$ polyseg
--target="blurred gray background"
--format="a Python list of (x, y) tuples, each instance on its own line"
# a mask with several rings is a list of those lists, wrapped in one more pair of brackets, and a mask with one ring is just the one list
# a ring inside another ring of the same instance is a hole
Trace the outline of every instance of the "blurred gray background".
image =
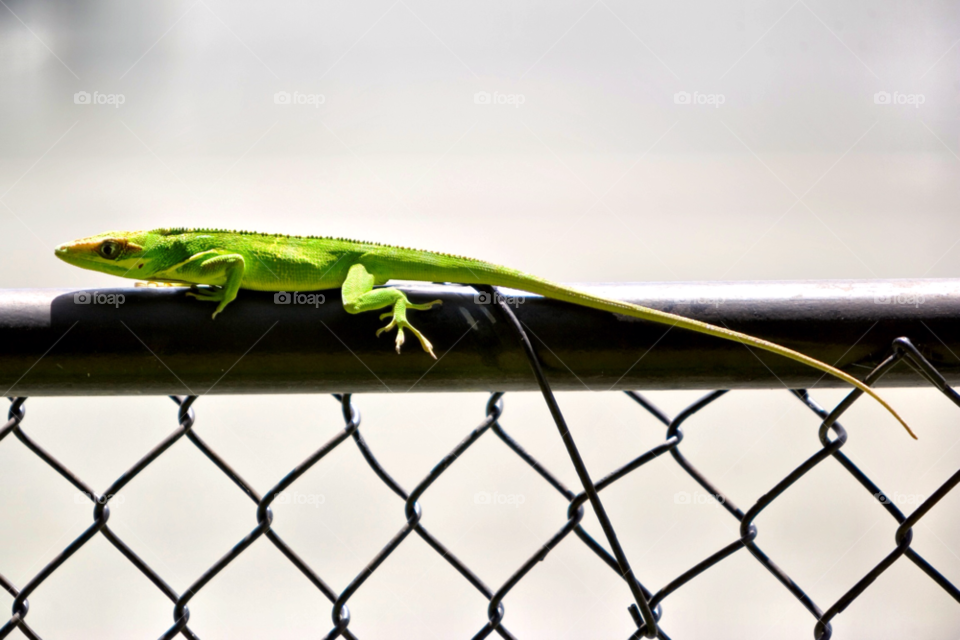
[[(5, 232), (2, 287), (116, 286), (116, 280), (55, 261), (52, 250), (59, 242), (112, 229), (205, 226), (352, 237), (476, 256), (566, 282), (673, 280), (953, 277), (959, 272), (960, 14), (956, 2), (593, 2), (224, 2), (220, 0), (76, 3), (3, 0), (0, 7), (0, 210)], [(423, 498), (424, 524), (495, 590), (566, 521), (564, 500), (488, 433)], [(132, 483), (112, 505), (111, 526), (180, 592), (256, 525), (248, 499), (184, 439)], [(836, 464), (828, 460), (759, 517), (760, 546), (826, 609), (893, 548), (894, 521)], [(319, 464), (293, 487), (306, 500), (275, 506), (274, 528), (339, 591), (403, 525), (403, 508), (348, 443)], [(784, 391), (730, 393), (687, 425), (683, 451), (741, 507), (748, 506), (818, 448), (816, 419)], [(675, 497), (700, 488), (669, 459), (660, 459), (618, 483), (603, 495), (636, 573), (654, 591), (738, 536), (736, 522), (714, 505)], [(104, 539), (96, 537), (32, 595), (28, 622), (45, 638), (154, 638), (171, 624), (172, 605)], [(350, 600), (351, 628), (360, 638), (468, 638), (485, 623), (486, 601), (414, 534)], [(263, 538), (192, 600), (190, 626), (203, 638), (314, 638), (330, 629), (330, 604)], [(25, 429), (99, 492), (176, 426), (176, 408), (167, 398), (39, 398), (29, 401)], [(262, 493), (342, 427), (338, 405), (328, 397), (208, 397), (196, 402), (197, 431)], [(852, 437), (844, 450), (909, 511), (960, 467), (955, 407), (932, 390), (890, 390), (885, 394), (922, 436), (915, 444), (876, 405), (860, 402), (844, 418)], [(505, 624), (520, 638), (604, 638), (630, 635), (629, 593), (612, 572), (571, 536), (507, 596)], [(804, 608), (743, 550), (666, 599), (662, 623), (672, 638), (809, 638), (814, 622)], [(21, 587), (90, 523), (90, 505), (11, 436), (0, 444), (0, 572)], [(365, 439), (408, 491), (483, 417), (483, 394), (357, 396)], [(834, 622), (835, 638), (957, 638), (960, 606), (903, 558)], [(622, 394), (566, 393), (559, 398), (592, 473), (602, 475), (662, 441), (664, 429)], [(502, 425), (572, 488), (577, 480), (539, 395), (510, 394)], [(953, 492), (915, 530), (914, 547), (956, 583), (960, 580), (960, 496)], [(701, 395), (697, 392), (659, 392), (649, 396), (671, 414)], [(511, 505), (476, 504), (480, 492), (514, 496)], [(814, 394), (825, 406), (840, 401), (842, 390)]]

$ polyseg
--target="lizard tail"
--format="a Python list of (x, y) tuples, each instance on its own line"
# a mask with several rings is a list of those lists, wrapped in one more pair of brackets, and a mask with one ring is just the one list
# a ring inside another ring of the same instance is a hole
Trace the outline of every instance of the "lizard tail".
[(856, 378), (826, 363), (775, 343), (732, 330), (681, 316), (637, 305), (596, 296), (513, 270), (506, 273), (485, 273), (485, 282), (496, 285), (523, 290), (550, 298), (596, 309), (625, 315), (662, 324), (670, 325), (736, 342), (770, 352), (809, 366), (846, 382), (875, 399), (900, 423), (913, 438), (917, 437), (902, 417), (882, 398), (871, 388)]

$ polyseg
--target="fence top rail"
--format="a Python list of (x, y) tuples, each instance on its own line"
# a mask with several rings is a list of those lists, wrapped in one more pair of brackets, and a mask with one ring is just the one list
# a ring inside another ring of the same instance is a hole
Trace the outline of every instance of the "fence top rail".
[[(435, 362), (410, 341), (400, 357), (393, 351), (391, 338), (373, 336), (381, 323), (375, 313), (352, 316), (343, 312), (338, 291), (276, 294), (245, 291), (217, 320), (211, 320), (212, 306), (186, 297), (182, 289), (154, 288), (0, 290), (0, 383), (8, 395), (104, 395), (533, 390), (537, 387), (520, 345), (489, 297), (463, 285), (402, 284), (413, 301), (441, 298), (443, 306), (414, 314), (419, 328), (433, 341), (439, 360)], [(897, 337), (909, 337), (953, 385), (960, 381), (960, 279), (638, 283), (578, 285), (581, 289), (713, 323), (772, 340), (862, 377), (882, 360)], [(843, 383), (780, 357), (752, 351), (742, 345), (613, 314), (582, 308), (519, 292), (501, 290), (529, 332), (555, 390), (774, 388), (836, 387)], [(878, 383), (882, 386), (920, 386), (926, 384), (911, 368), (899, 364)]]

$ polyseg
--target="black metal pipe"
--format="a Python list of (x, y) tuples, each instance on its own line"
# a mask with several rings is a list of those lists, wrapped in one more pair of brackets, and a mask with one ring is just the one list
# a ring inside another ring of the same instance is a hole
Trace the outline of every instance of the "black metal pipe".
[[(312, 298), (245, 291), (215, 321), (210, 318), (214, 306), (186, 297), (182, 289), (134, 288), (90, 290), (0, 290), (0, 386), (8, 395), (71, 395), (429, 391), (534, 390), (538, 387), (514, 333), (494, 314), (488, 298), (465, 286), (418, 284), (403, 287), (415, 302), (441, 298), (445, 304), (425, 312), (410, 312), (411, 321), (431, 339), (441, 360), (434, 362), (408, 333), (402, 356), (393, 351), (393, 333), (375, 339), (375, 330), (386, 323), (372, 313), (350, 316), (343, 311), (337, 290)], [(589, 291), (725, 326), (783, 344), (860, 377), (887, 355), (895, 338), (908, 336), (952, 385), (960, 382), (960, 279), (923, 280), (617, 284), (581, 286)], [(532, 296), (507, 297), (530, 336), (555, 390), (769, 388), (837, 387), (843, 383), (785, 359), (716, 338)], [(922, 386), (927, 383), (902, 363), (880, 380), (879, 386)]]

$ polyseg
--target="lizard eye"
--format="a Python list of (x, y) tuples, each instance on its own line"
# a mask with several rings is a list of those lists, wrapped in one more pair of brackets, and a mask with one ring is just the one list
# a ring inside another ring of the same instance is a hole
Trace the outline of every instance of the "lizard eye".
[(120, 256), (121, 250), (119, 243), (112, 241), (105, 241), (100, 246), (98, 250), (101, 256), (109, 260), (113, 260)]

